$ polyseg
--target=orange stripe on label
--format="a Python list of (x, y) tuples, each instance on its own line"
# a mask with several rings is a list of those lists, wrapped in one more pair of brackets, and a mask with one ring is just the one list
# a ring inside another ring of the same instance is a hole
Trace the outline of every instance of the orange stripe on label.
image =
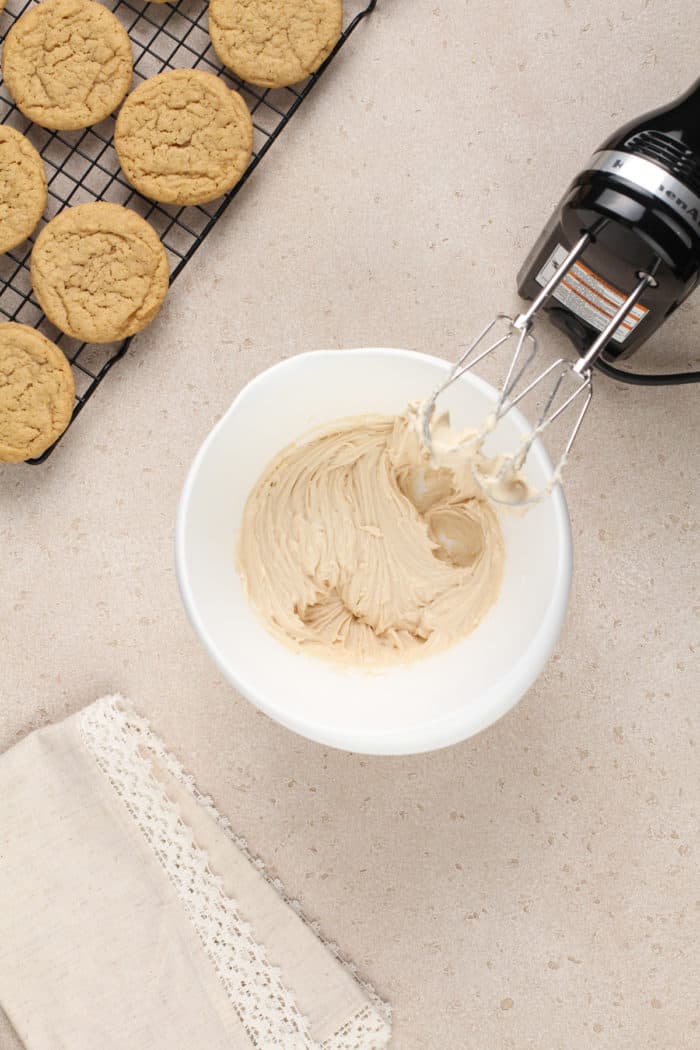
[[(621, 306), (627, 296), (619, 289), (613, 286), (581, 262), (577, 262), (567, 276), (571, 276), (579, 280), (582, 285), (588, 288), (595, 294), (614, 308), (615, 312)], [(595, 283), (600, 284), (618, 297), (618, 301), (616, 302), (608, 298), (581, 278), (576, 272), (579, 269), (593, 279)], [(630, 312), (633, 316), (637, 314), (640, 321), (649, 310), (640, 304), (636, 304)]]
[(624, 296), (619, 289), (612, 285), (608, 282), (601, 278), (598, 274), (591, 270), (584, 264), (581, 261), (576, 264), (579, 267), (598, 282), (607, 288), (615, 294), (619, 296), (624, 300)]
[[(601, 306), (599, 301), (594, 300), (586, 295), (577, 288), (573, 287), (569, 282), (567, 277), (562, 283), (570, 292), (580, 298), (604, 316), (612, 320), (616, 313), (610, 313)], [(625, 320), (620, 323), (620, 328), (621, 326), (629, 331), (633, 330), (633, 326), (629, 321)]]

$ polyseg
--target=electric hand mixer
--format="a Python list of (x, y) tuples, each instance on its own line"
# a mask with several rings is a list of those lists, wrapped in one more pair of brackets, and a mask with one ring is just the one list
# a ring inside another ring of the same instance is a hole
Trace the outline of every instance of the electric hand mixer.
[[(517, 476), (535, 439), (567, 412), (573, 420), (563, 453), (553, 469), (552, 484), (558, 479), (592, 399), (594, 369), (621, 381), (651, 385), (700, 382), (700, 371), (656, 374), (633, 373), (612, 363), (635, 352), (694, 290), (700, 278), (700, 79), (678, 100), (628, 123), (609, 138), (574, 179), (518, 274), (519, 295), (533, 301), (527, 311), (514, 318), (499, 313), (475, 338), (421, 412), (422, 437), (428, 450), (432, 451), (431, 421), (439, 395), (462, 375), (502, 348), (512, 347), (512, 354), (493, 414), (467, 442), (479, 449), (505, 413), (533, 394), (540, 395), (536, 419), (528, 439), (511, 455), (499, 457), (496, 475), (476, 476), (482, 482)], [(534, 375), (537, 346), (532, 327), (542, 311), (572, 340), (580, 358), (574, 362), (561, 357)], [(522, 486), (513, 489), (514, 497), (505, 497), (492, 487), (485, 489), (494, 498), (508, 502), (532, 502), (546, 495), (552, 486), (522, 498)]]

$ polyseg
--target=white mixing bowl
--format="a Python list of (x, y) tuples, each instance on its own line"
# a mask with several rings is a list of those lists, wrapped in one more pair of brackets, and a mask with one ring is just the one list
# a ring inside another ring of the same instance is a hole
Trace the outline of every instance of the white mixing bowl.
[[(379, 672), (348, 670), (290, 650), (270, 635), (248, 604), (235, 565), (235, 545), (247, 496), (267, 464), (281, 449), (317, 425), (364, 413), (402, 413), (408, 402), (428, 395), (450, 367), (439, 359), (403, 350), (366, 349), (304, 353), (270, 368), (246, 386), (204, 442), (191, 467), (181, 498), (176, 529), (177, 574), (185, 607), (199, 637), (226, 678), (255, 705), (288, 728), (323, 744), (365, 753), (398, 754), (425, 751), (460, 741), (482, 730), (510, 709), (538, 677), (555, 646), (565, 616), (571, 577), (571, 533), (565, 499), (558, 486), (549, 499), (520, 516), (508, 511), (501, 518), (507, 557), (501, 594), (478, 629), (443, 654)], [(465, 426), (485, 418), (494, 403), (495, 391), (482, 381), (467, 375), (443, 395), (455, 426)], [(503, 450), (510, 449), (527, 430), (526, 420), (512, 412), (500, 426)], [(542, 484), (550, 465), (541, 445), (529, 457), (530, 480)]]

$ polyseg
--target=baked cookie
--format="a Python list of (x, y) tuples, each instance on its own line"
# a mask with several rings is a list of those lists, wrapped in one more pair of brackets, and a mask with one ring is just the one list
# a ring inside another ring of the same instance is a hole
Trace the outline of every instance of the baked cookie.
[(0, 124), (0, 254), (6, 252), (20, 244), (32, 233), (39, 221), (47, 204), (47, 181), (43, 162), (39, 154), (26, 137), (12, 127)]
[(30, 272), (35, 295), (46, 315), (60, 330), (77, 339), (100, 343), (120, 340), (141, 330), (156, 316), (166, 295), (169, 279), (167, 256), (161, 241), (149, 223), (133, 211), (115, 203), (95, 202), (64, 209), (41, 230), (32, 251)]
[(30, 119), (45, 128), (65, 130), (86, 128), (102, 120), (115, 110), (129, 90), (133, 69), (133, 54), (128, 34), (114, 14), (95, 0), (44, 0), (26, 11), (8, 32), (3, 48), (2, 71), (4, 80), (19, 109)]
[(114, 144), (123, 171), (130, 183), (145, 196), (160, 202), (189, 205), (211, 201), (225, 193), (240, 179), (250, 160), (253, 141), (252, 120), (244, 100), (214, 75), (199, 70), (179, 69), (159, 74), (144, 81), (127, 98), (119, 113), (115, 127)]
[(68, 360), (57, 346), (35, 329), (22, 324), (8, 322), (0, 324), (0, 462), (19, 462), (41, 455), (63, 432), (71, 419), (75, 393), (73, 374)]
[(342, 26), (342, 0), (209, 0), (209, 34), (220, 61), (244, 81), (265, 87), (282, 87), (300, 81), (316, 70), (330, 53), (339, 39)]

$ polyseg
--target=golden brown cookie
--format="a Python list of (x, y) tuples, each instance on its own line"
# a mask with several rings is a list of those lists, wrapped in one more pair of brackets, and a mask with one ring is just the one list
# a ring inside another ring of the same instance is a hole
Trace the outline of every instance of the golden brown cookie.
[(101, 121), (115, 110), (129, 90), (133, 69), (133, 54), (128, 34), (114, 14), (95, 0), (45, 0), (25, 12), (7, 34), (2, 53), (2, 73), (6, 84), (19, 109), (30, 119), (47, 129), (82, 129)]
[(6, 252), (20, 244), (33, 232), (46, 206), (47, 200), (47, 181), (43, 162), (39, 154), (26, 137), (13, 128), (5, 125), (0, 125), (0, 253)]
[(36, 298), (47, 316), (60, 330), (77, 339), (90, 342), (109, 342), (120, 340), (141, 330), (156, 316), (166, 295), (169, 280), (167, 256), (161, 241), (149, 223), (132, 210), (113, 203), (96, 202), (65, 209), (43, 228), (36, 241), (31, 257), (31, 278)]
[(63, 432), (71, 419), (75, 393), (73, 374), (69, 362), (58, 347), (36, 330), (26, 325), (8, 322), (0, 324), (0, 462), (19, 462), (41, 455)]
[(319, 67), (338, 41), (342, 26), (342, 0), (209, 0), (209, 31), (214, 48), (220, 60), (242, 80), (265, 87), (282, 87), (302, 80)]
[(253, 141), (252, 120), (244, 100), (214, 75), (197, 70), (179, 69), (157, 75), (145, 81), (130, 94), (121, 109), (115, 127), (114, 144), (124, 174), (133, 186), (147, 197), (162, 202), (189, 205), (211, 201), (225, 193), (240, 179), (250, 160)]

